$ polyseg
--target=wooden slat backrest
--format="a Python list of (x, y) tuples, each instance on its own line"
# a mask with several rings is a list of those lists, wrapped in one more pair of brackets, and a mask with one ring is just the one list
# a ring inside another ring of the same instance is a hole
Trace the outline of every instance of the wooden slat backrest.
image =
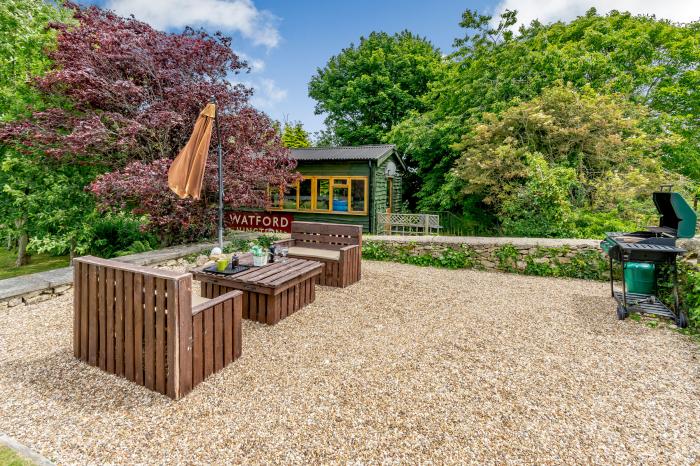
[(303, 246), (314, 247), (315, 245), (324, 246), (340, 246), (361, 245), (362, 233), (362, 227), (358, 225), (351, 225), (294, 221), (292, 224), (292, 238), (297, 246)]
[[(192, 388), (190, 346), (192, 321), (191, 300), (192, 275), (155, 269), (89, 256), (74, 260), (76, 296), (74, 300), (74, 354), (85, 361), (176, 399)], [(182, 369), (186, 374), (181, 377)]]

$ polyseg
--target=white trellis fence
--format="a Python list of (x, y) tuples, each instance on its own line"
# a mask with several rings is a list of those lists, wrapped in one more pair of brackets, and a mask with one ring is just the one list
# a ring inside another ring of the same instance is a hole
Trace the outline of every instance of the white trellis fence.
[(405, 213), (393, 213), (377, 212), (376, 216), (377, 220), (377, 233), (391, 235), (433, 235), (438, 234), (441, 228), (439, 215), (431, 214)]

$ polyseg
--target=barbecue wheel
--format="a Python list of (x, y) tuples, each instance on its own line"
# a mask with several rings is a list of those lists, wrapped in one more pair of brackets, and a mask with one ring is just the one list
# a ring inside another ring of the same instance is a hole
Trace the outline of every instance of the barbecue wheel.
[(617, 316), (619, 320), (624, 320), (627, 316), (628, 318), (629, 313), (622, 304), (619, 304), (617, 308)]
[(688, 319), (686, 313), (681, 311), (678, 315), (675, 322), (678, 328), (686, 328), (688, 325)]

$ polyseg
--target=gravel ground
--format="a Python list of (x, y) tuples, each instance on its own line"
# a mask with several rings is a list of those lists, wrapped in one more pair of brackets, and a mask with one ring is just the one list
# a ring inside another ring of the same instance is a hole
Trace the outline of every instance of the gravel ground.
[(345, 289), (320, 288), (316, 302), (273, 327), (244, 321), (243, 357), (177, 403), (75, 360), (71, 353), (71, 295), (28, 307), (16, 307), (0, 313), (0, 430), (58, 463), (377, 463), (381, 462), (594, 463), (697, 464), (700, 460), (700, 348), (684, 336), (665, 328), (653, 328), (631, 321), (617, 322), (606, 284), (472, 271), (449, 271), (388, 263), (364, 262), (362, 282)]

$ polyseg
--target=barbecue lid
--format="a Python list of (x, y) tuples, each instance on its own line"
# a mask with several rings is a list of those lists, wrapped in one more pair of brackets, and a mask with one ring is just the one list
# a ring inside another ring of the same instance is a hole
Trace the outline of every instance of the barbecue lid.
[(677, 238), (690, 238), (694, 237), (696, 228), (697, 216), (695, 212), (691, 207), (679, 193), (671, 191), (671, 186), (662, 186), (659, 192), (653, 192), (653, 201), (660, 215), (660, 222), (659, 226), (662, 228), (670, 228), (676, 231)]

